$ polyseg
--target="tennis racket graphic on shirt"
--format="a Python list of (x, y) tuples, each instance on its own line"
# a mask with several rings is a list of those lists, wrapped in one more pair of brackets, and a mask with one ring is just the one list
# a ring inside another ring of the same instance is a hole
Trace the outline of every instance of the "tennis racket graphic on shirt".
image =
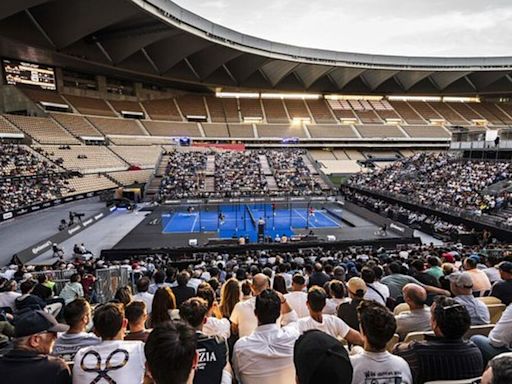
[[(97, 377), (89, 383), (91, 384), (95, 384), (99, 383), (101, 379), (105, 380), (109, 384), (118, 384), (115, 380), (108, 375), (109, 372), (123, 368), (127, 363), (129, 359), (129, 355), (128, 351), (121, 349), (116, 349), (110, 353), (107, 357), (105, 364), (105, 369), (102, 369), (102, 359), (100, 355), (97, 351), (92, 350), (85, 353), (81, 360), (80, 365), (81, 369), (85, 372), (89, 372), (96, 373)], [(85, 359), (89, 356), (94, 356), (96, 359), (96, 363), (94, 367), (89, 367), (85, 365)], [(111, 360), (114, 356), (119, 355), (123, 355), (123, 360), (119, 364), (113, 365), (111, 364)]]

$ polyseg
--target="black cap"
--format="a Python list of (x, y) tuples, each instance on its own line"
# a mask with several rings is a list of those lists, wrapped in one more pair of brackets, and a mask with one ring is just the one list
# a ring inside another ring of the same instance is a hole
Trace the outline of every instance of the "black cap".
[(52, 332), (64, 332), (68, 331), (69, 327), (68, 325), (58, 323), (56, 319), (53, 316), (46, 312), (41, 310), (31, 310), (26, 312), (23, 312), (16, 317), (15, 324), (15, 337), (23, 337), (47, 331)]
[(507, 273), (512, 273), (512, 262), (508, 261), (504, 261), (499, 265), (499, 269)]
[(316, 330), (312, 330), (304, 333), (296, 342), (294, 348), (294, 363), (298, 380), (302, 384), (322, 384), (326, 383), (349, 384), (352, 382), (353, 370), (347, 351), (339, 341), (333, 337), (323, 332)]

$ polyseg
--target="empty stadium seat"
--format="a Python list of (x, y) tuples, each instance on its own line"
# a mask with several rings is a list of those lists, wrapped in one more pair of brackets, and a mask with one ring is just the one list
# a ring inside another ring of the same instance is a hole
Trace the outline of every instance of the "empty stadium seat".
[(448, 122), (454, 125), (463, 125), (468, 123), (466, 119), (453, 109), (451, 108), (449, 104), (442, 102), (428, 102), (427, 104), (440, 115)]
[(141, 103), (151, 119), (156, 120), (183, 121), (183, 120), (177, 107), (175, 103), (174, 99), (162, 99), (160, 100), (150, 100), (144, 101)]
[(183, 95), (177, 97), (176, 100), (182, 113), (185, 118), (188, 116), (203, 116), (208, 119), (208, 115), (205, 106), (203, 96), (199, 95)]
[(205, 100), (207, 104), (210, 117), (212, 122), (240, 122), (240, 118), (238, 112), (238, 103), (236, 98), (217, 98), (213, 96), (206, 96)]
[(63, 95), (80, 113), (84, 114), (106, 116), (116, 116), (115, 112), (111, 109), (109, 105), (102, 99), (71, 95)]
[(364, 138), (376, 138), (405, 137), (397, 126), (390, 125), (386, 125), (355, 125), (355, 127), (360, 134)]
[(301, 99), (296, 100), (294, 99), (290, 100), (286, 99), (284, 103), (291, 119), (312, 119), (312, 118), (308, 111), (304, 100), (299, 100)]
[(397, 101), (390, 102), (396, 112), (401, 116), (403, 120), (409, 124), (422, 124), (426, 122), (407, 102)]
[[(63, 161), (62, 166), (67, 169), (79, 171), (83, 173), (93, 173), (102, 171), (122, 170), (128, 168), (127, 164), (120, 159), (105, 146), (97, 146), (75, 145), (69, 146), (69, 149), (61, 149), (56, 145), (43, 145), (39, 147), (47, 153), (47, 156), (53, 160), (62, 159)], [(85, 158), (78, 158), (85, 156)]]
[(142, 113), (143, 111), (139, 103), (135, 101), (123, 100), (109, 100), (109, 102), (114, 109), (119, 113), (123, 112), (137, 112)]
[(90, 116), (86, 118), (101, 132), (105, 135), (146, 135), (146, 133), (139, 125), (138, 121), (130, 119), (116, 118), (111, 118)]
[(68, 132), (52, 120), (45, 117), (34, 117), (14, 115), (4, 115), (4, 117), (38, 142), (44, 144), (80, 144), (80, 141), (75, 138)]
[(401, 125), (402, 129), (412, 138), (450, 138), (450, 133), (441, 126), (429, 125)]
[(172, 136), (203, 137), (198, 127), (197, 123), (170, 122), (169, 122), (144, 120), (142, 122), (144, 126), (149, 133), (154, 136)]
[(282, 99), (262, 99), (266, 120), (269, 123), (289, 123), (289, 118), (287, 114)]
[(51, 117), (64, 127), (76, 137), (88, 136), (92, 137), (101, 136), (103, 135), (87, 120), (83, 117), (78, 115), (72, 114), (56, 113), (52, 113)]
[(301, 125), (274, 124), (261, 124), (257, 125), (258, 135), (260, 137), (266, 137), (287, 138), (294, 137), (301, 138), (305, 138), (307, 137), (305, 132)]
[(109, 173), (109, 176), (113, 178), (120, 184), (124, 186), (130, 185), (136, 183), (146, 183), (149, 179), (153, 171), (151, 168), (147, 170), (141, 170), (125, 171), (115, 172)]
[(325, 124), (317, 125), (307, 124), (307, 128), (312, 138), (358, 138), (351, 125), (345, 125)]
[(263, 119), (263, 114), (261, 106), (260, 99), (256, 98), (257, 99), (247, 98), (240, 98), (239, 101), (240, 111), (242, 119), (253, 118), (258, 118)]
[(317, 100), (306, 100), (306, 104), (307, 104), (312, 115), (314, 119), (317, 124), (324, 124), (335, 123), (336, 121), (324, 99), (319, 99)]
[(0, 116), (0, 133), (7, 133), (9, 134), (14, 133), (19, 134), (17, 133), (22, 133), (15, 125), (7, 120), (2, 116)]
[(229, 133), (227, 124), (217, 123), (202, 123), (203, 130), (207, 138), (208, 137), (215, 137), (224, 138), (229, 137)]
[(76, 177), (69, 180), (69, 188), (73, 189), (64, 193), (64, 196), (69, 196), (84, 193), (103, 190), (114, 189), (119, 186), (111, 180), (104, 176), (100, 175), (92, 174), (94, 175), (85, 175), (82, 177)]
[(251, 138), (255, 137), (254, 133), (254, 129), (252, 124), (228, 124), (228, 126), (229, 136), (233, 138)]
[(505, 304), (487, 304), (487, 307), (489, 311), (491, 324), (495, 324), (498, 322), (502, 315), (506, 307)]
[(149, 167), (154, 168), (162, 150), (160, 146), (110, 146), (109, 148), (115, 153), (129, 164), (132, 165), (136, 165), (142, 167)]
[(60, 94), (54, 91), (50, 91), (34, 88), (22, 88), (22, 92), (33, 101), (38, 103), (43, 102), (58, 104), (67, 105), (69, 104), (62, 98)]

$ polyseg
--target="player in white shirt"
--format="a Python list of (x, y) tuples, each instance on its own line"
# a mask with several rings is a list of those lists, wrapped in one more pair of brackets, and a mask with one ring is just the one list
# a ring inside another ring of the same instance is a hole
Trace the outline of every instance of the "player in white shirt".
[(386, 345), (393, 336), (396, 330), (396, 322), (392, 313), (383, 306), (372, 301), (363, 301), (358, 308), (361, 331), (364, 342), (364, 349), (361, 353), (350, 356), (351, 361), (353, 368), (353, 375), (352, 384), (363, 384), (367, 383), (378, 384), (386, 384), (390, 383), (399, 384), (412, 384), (413, 380), (409, 365), (403, 358), (393, 355), (386, 351)]
[(123, 341), (127, 324), (121, 304), (108, 303), (96, 309), (93, 320), (95, 332), (103, 340), (100, 344), (80, 349), (75, 356), (73, 370), (73, 383), (78, 384), (102, 382), (114, 382), (126, 384), (141, 384), (144, 378), (145, 367), (144, 344), (140, 341)]
[(292, 291), (284, 295), (290, 307), (294, 309), (300, 319), (309, 315), (309, 313), (306, 305), (307, 299), (307, 293), (305, 292), (306, 286), (306, 281), (304, 277), (300, 274), (294, 274), (292, 281)]
[(297, 328), (301, 334), (309, 330), (316, 329), (324, 332), (336, 338), (343, 338), (352, 344), (363, 345), (363, 340), (359, 332), (351, 328), (342, 320), (336, 316), (323, 314), (322, 312), (326, 304), (327, 295), (324, 289), (315, 285), (309, 291), (307, 295), (307, 305), (309, 312), (309, 316), (298, 320), (297, 323)]
[[(258, 325), (254, 332), (248, 336), (242, 337), (235, 343), (233, 355), (233, 369), (238, 381), (247, 384), (295, 384), (295, 370), (293, 362), (294, 345), (300, 334), (293, 322), (296, 318), (296, 314), (288, 304), (283, 295), (268, 289), (261, 292), (255, 299), (255, 309)], [(276, 323), (281, 314), (285, 322), (290, 321), (289, 325), (281, 327)]]

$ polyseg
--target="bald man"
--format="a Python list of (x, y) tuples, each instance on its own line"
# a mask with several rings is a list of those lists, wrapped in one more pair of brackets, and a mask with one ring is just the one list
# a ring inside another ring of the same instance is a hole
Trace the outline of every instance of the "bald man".
[(396, 316), (397, 330), (401, 341), (405, 339), (406, 335), (411, 332), (424, 331), (431, 331), (431, 313), (429, 307), (425, 305), (427, 297), (427, 291), (421, 286), (417, 284), (412, 283), (404, 285), (402, 291), (405, 302), (409, 305), (410, 311), (403, 312)]
[(251, 288), (253, 295), (250, 299), (242, 302), (238, 302), (234, 307), (230, 317), (231, 325), (231, 332), (237, 334), (241, 337), (250, 335), (257, 327), (258, 323), (255, 313), (254, 314), (256, 297), (265, 290), (270, 288), (270, 282), (268, 277), (262, 273), (258, 273), (252, 278)]

